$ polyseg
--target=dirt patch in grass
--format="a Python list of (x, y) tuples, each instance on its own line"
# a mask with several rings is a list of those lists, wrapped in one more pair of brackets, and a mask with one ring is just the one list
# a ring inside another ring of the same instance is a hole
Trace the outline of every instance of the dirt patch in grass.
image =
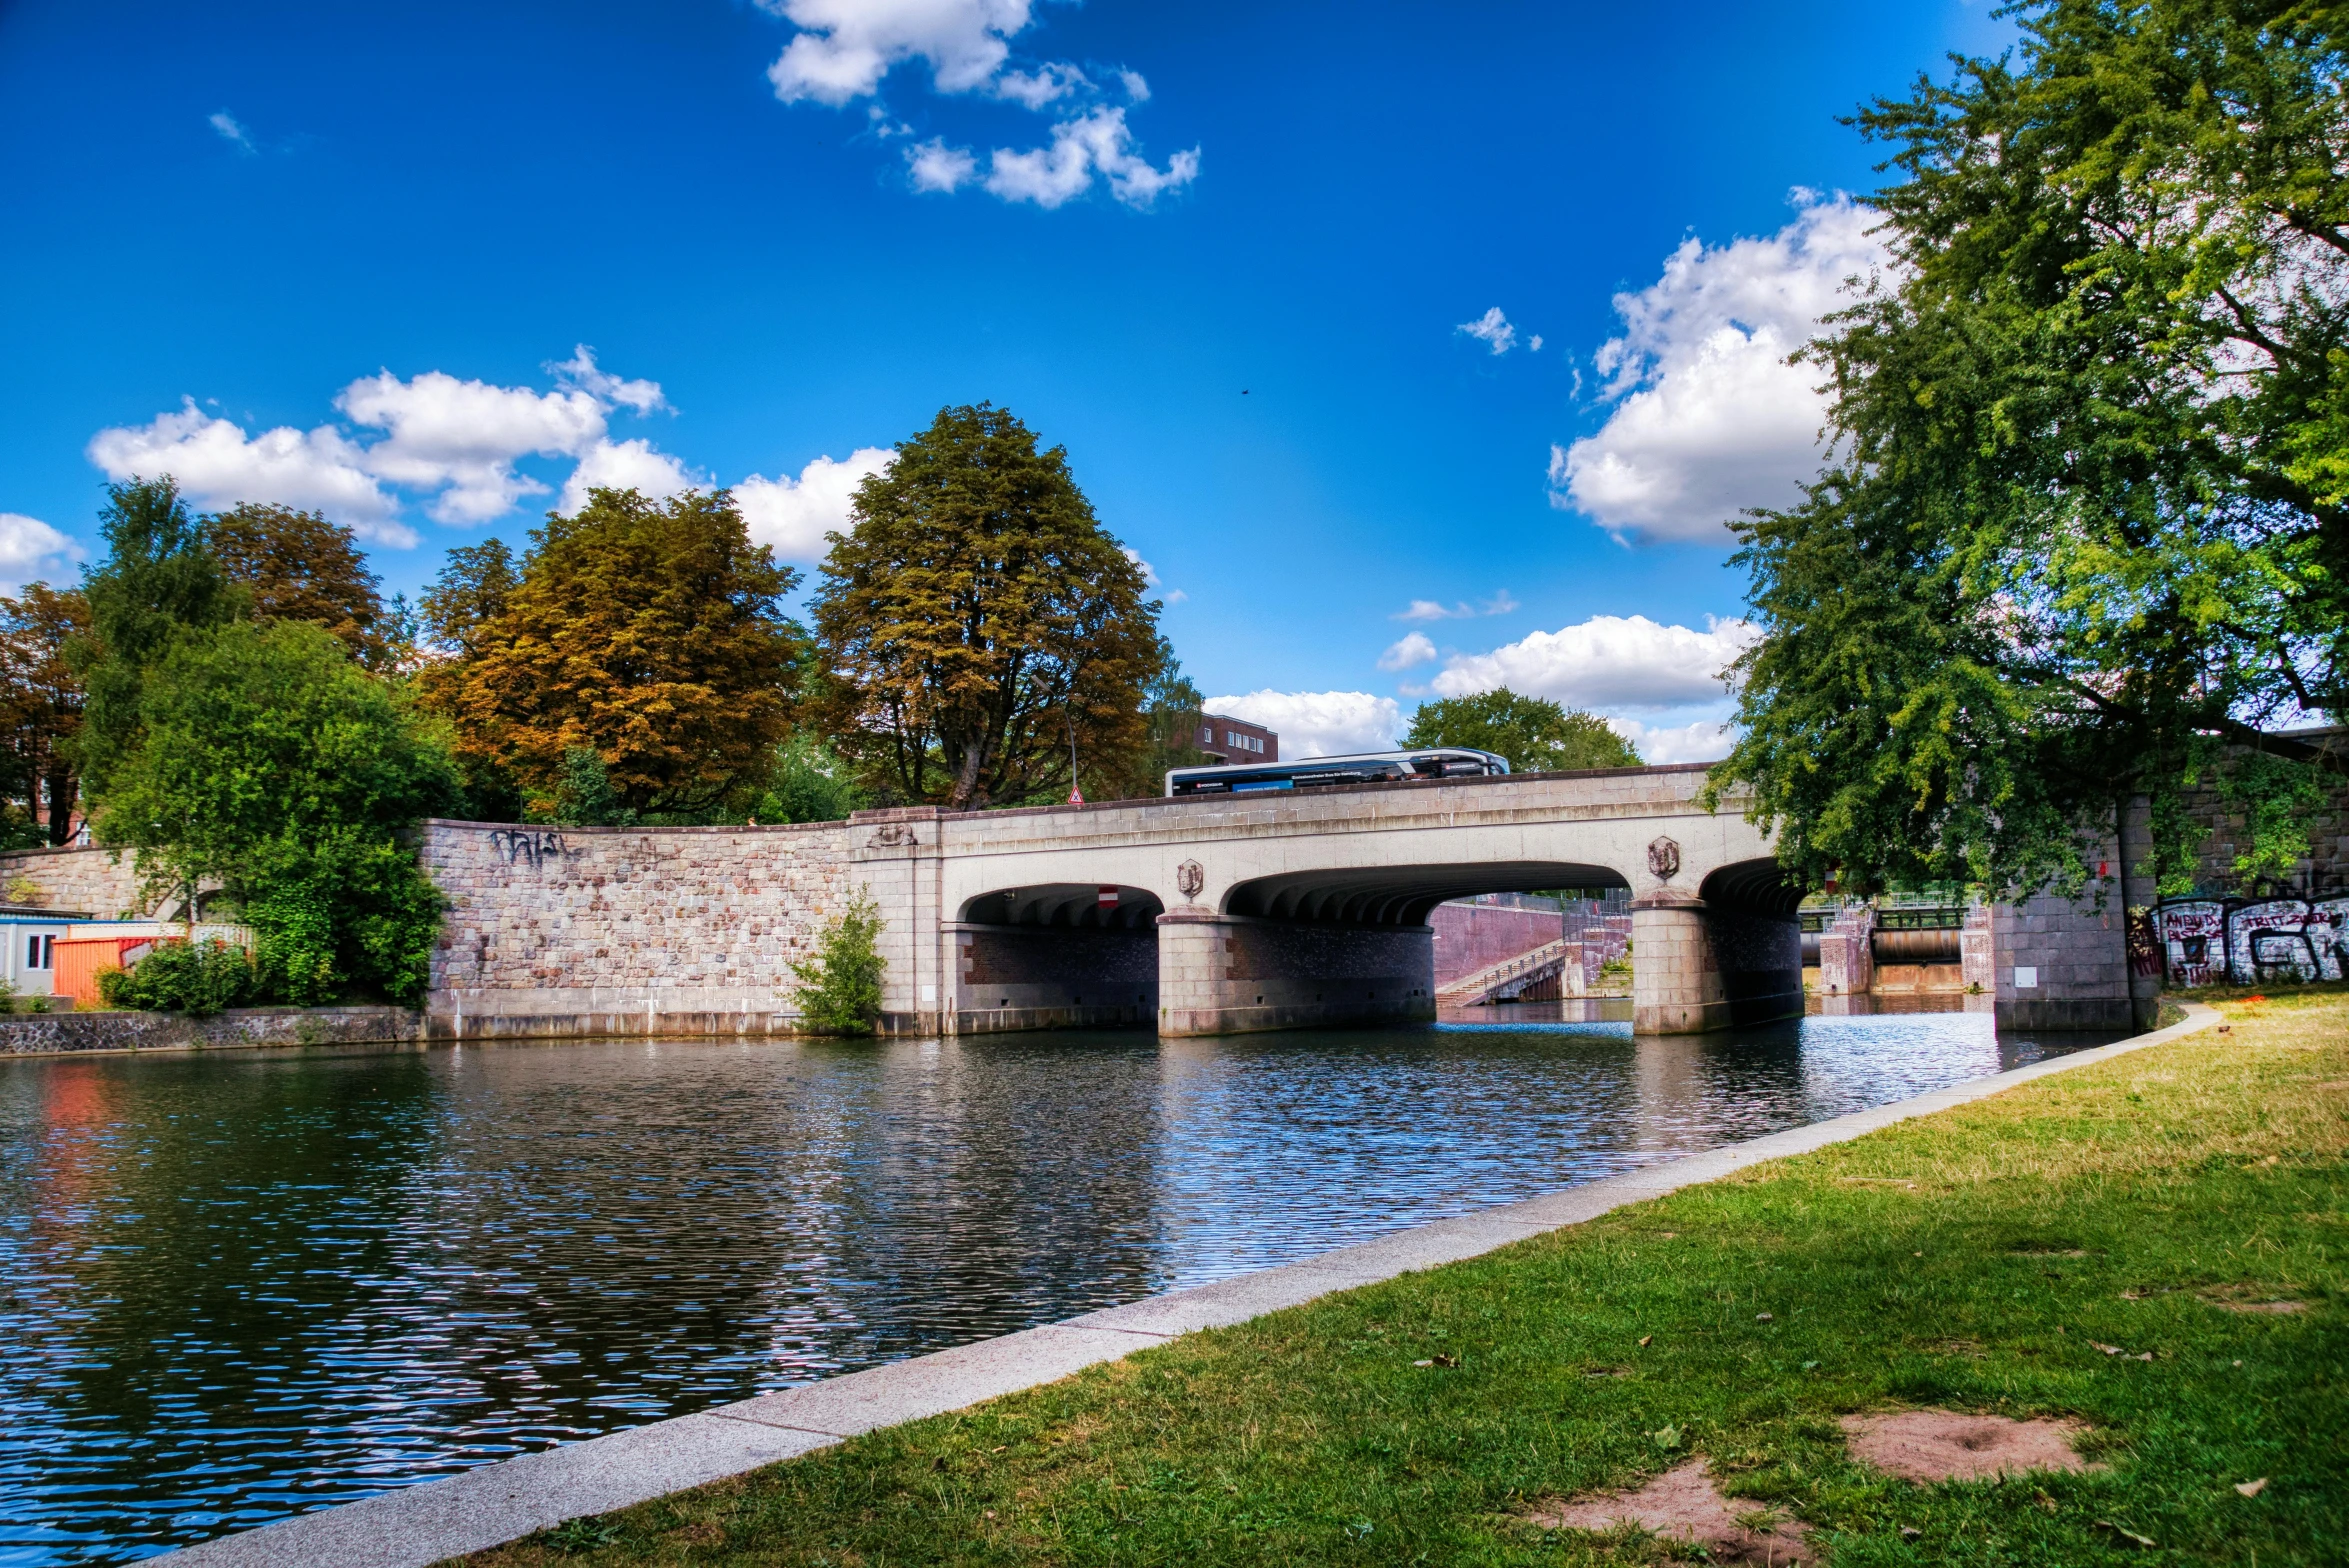
[(1675, 1543), (1703, 1548), (1708, 1561), (1722, 1563), (1783, 1565), (1811, 1563), (1815, 1559), (1803, 1538), (1808, 1528), (1799, 1521), (1766, 1518), (1739, 1508), (1723, 1496), (1709, 1476), (1705, 1460), (1697, 1458), (1652, 1479), (1634, 1492), (1591, 1495), (1527, 1512), (1526, 1519), (1545, 1528), (1567, 1528), (1601, 1533), (1633, 1528)]
[(2199, 1293), (2204, 1302), (2222, 1309), (2239, 1313), (2273, 1315), (2291, 1315), (2308, 1311), (2309, 1305), (2306, 1301), (2279, 1294), (2274, 1287), (2244, 1284), (2209, 1288)]
[(1887, 1415), (1844, 1416), (1842, 1423), (1853, 1457), (1884, 1472), (1919, 1482), (1992, 1479), (2043, 1471), (2085, 1471), (2093, 1467), (2074, 1450), (2073, 1441), (2084, 1429), (2076, 1422), (2043, 1419), (2027, 1421), (1926, 1408)]

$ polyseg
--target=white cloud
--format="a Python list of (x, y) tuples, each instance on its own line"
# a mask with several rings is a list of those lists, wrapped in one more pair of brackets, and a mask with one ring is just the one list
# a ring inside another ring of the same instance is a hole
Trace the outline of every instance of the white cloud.
[(1439, 656), (1435, 644), (1423, 633), (1414, 630), (1387, 648), (1377, 661), (1377, 667), (1384, 671), (1398, 672), (1432, 661)]
[(1403, 719), (1395, 699), (1358, 692), (1287, 693), (1263, 690), (1246, 695), (1209, 698), (1204, 705), (1206, 712), (1241, 718), (1271, 728), (1280, 736), (1283, 757), (1300, 758), (1392, 749)]
[(1463, 619), (1512, 613), (1522, 607), (1507, 590), (1503, 589), (1493, 598), (1475, 606), (1460, 602), (1448, 607), (1436, 600), (1414, 599), (1404, 611), (1398, 612), (1390, 618), (1408, 622), (1425, 622), (1449, 619)]
[(1031, 19), (1031, 0), (761, 0), (762, 5), (801, 28), (767, 72), (777, 97), (786, 102), (812, 100), (837, 107), (878, 90), (881, 80), (894, 65), (918, 58), (929, 64), (937, 90), (951, 94), (992, 86), (1008, 56), (1007, 40), (1027, 27)]
[(257, 148), (247, 129), (224, 109), (210, 115), (207, 122), (217, 134), (247, 154), (255, 153)]
[(1724, 720), (1701, 720), (1677, 726), (1650, 726), (1630, 717), (1608, 716), (1607, 724), (1636, 748), (1644, 762), (1656, 764), (1717, 761), (1726, 757), (1736, 740), (1735, 726)]
[(568, 517), (585, 505), (593, 488), (633, 489), (649, 500), (662, 500), (706, 485), (704, 480), (688, 471), (678, 458), (653, 448), (648, 440), (637, 438), (618, 442), (602, 440), (583, 454), (567, 479), (554, 510)]
[(1032, 201), (1050, 210), (1089, 190), (1097, 173), (1105, 179), (1116, 199), (1132, 207), (1147, 208), (1162, 193), (1190, 183), (1200, 170), (1200, 148), (1174, 153), (1163, 171), (1135, 153), (1123, 107), (1097, 107), (1083, 116), (1054, 125), (1050, 145), (1022, 152), (998, 147), (992, 154), (984, 188), (1006, 201)]
[(251, 437), (230, 420), (207, 416), (188, 398), (180, 412), (160, 414), (148, 425), (102, 429), (85, 449), (90, 460), (113, 480), (172, 475), (193, 505), (212, 510), (247, 502), (271, 502), (324, 513), (374, 542), (405, 548), (417, 543), (415, 533), (395, 520), (399, 504), (385, 492), (367, 466), (367, 453), (330, 425), (305, 432), (282, 426)]
[(581, 389), (544, 393), (427, 371), (404, 383), (387, 370), (349, 384), (335, 404), (358, 425), (388, 430), (388, 437), (365, 450), (364, 465), (370, 473), (404, 488), (441, 491), (428, 509), (436, 520), (451, 523), (482, 522), (510, 511), (522, 496), (546, 493), (546, 485), (515, 472), (513, 462), (527, 454), (580, 457), (595, 449), (607, 431), (607, 406), (597, 395)]
[(1551, 451), (1552, 504), (1580, 511), (1621, 539), (1725, 542), (1727, 521), (1749, 507), (1790, 505), (1820, 465), (1819, 433), (1826, 411), (1817, 367), (1788, 365), (1785, 358), (1810, 340), (1822, 316), (1849, 303), (1844, 281), (1886, 269), (1890, 255), (1868, 231), (1878, 215), (1853, 201), (1797, 191), (1798, 215), (1776, 234), (1709, 249), (1692, 236), (1667, 259), (1660, 280), (1643, 291), (1615, 297), (1625, 331), (1601, 347), (1595, 360), (1615, 408), (1599, 433)]
[(1118, 73), (1120, 83), (1129, 101), (1136, 104), (1148, 101), (1151, 96), (1149, 85), (1142, 74), (1131, 70), (1121, 69)]
[(84, 552), (73, 540), (47, 523), (27, 515), (13, 512), (0, 512), (0, 573), (6, 573), (8, 580), (0, 590), (14, 593), (22, 574), (45, 563), (81, 558)]
[(565, 386), (575, 388), (606, 404), (626, 405), (642, 416), (658, 411), (675, 412), (666, 400), (659, 384), (650, 380), (621, 378), (603, 370), (596, 364), (593, 350), (586, 344), (577, 344), (572, 360), (549, 363), (545, 368), (556, 375)]
[(950, 193), (977, 177), (977, 160), (969, 150), (951, 146), (939, 137), (907, 148), (906, 154), (911, 182), (916, 191)]
[(564, 506), (573, 508), (592, 484), (634, 485), (648, 495), (668, 496), (697, 483), (677, 459), (638, 439), (615, 442), (608, 437), (609, 417), (616, 405), (647, 413), (668, 407), (656, 382), (617, 377), (597, 367), (590, 349), (580, 344), (571, 360), (548, 366), (564, 385), (554, 392), (501, 386), (431, 370), (404, 381), (387, 371), (351, 382), (334, 401), (357, 429), (385, 432), (370, 444), (331, 424), (305, 432), (284, 426), (251, 436), (229, 419), (203, 414), (192, 400), (145, 425), (101, 430), (86, 449), (92, 462), (114, 479), (171, 474), (195, 506), (211, 509), (247, 502), (270, 502), (321, 512), (374, 542), (405, 548), (417, 544), (416, 533), (397, 520), (403, 503), (393, 489), (425, 494), (432, 517), (448, 523), (475, 523), (504, 515), (526, 496), (548, 493), (549, 485), (515, 470), (516, 461), (532, 454), (578, 460), (564, 493)]
[(1500, 308), (1495, 305), (1475, 321), (1460, 324), (1456, 330), (1484, 342), (1493, 356), (1505, 355), (1515, 344), (1517, 335), (1516, 328), (1508, 321)]
[(1046, 63), (1033, 72), (1004, 72), (995, 80), (994, 89), (997, 95), (1034, 111), (1040, 111), (1053, 102), (1090, 88), (1092, 84), (1075, 66), (1064, 64)]
[(1530, 337), (1528, 345), (1529, 352), (1537, 353), (1542, 349), (1544, 340), (1540, 334), (1535, 334)]
[(1525, 695), (1542, 696), (1585, 709), (1654, 708), (1721, 702), (1726, 694), (1720, 673), (1760, 635), (1744, 620), (1708, 620), (1707, 630), (1663, 625), (1637, 615), (1631, 617), (1599, 616), (1555, 632), (1538, 632), (1486, 654), (1455, 656), (1435, 678), (1432, 687), (1443, 696), (1465, 696), (1504, 687)]
[(854, 450), (848, 459), (836, 461), (826, 455), (807, 463), (796, 481), (787, 475), (773, 480), (754, 475), (732, 488), (752, 541), (770, 545), (781, 560), (818, 561), (827, 553), (826, 531), (846, 531), (851, 525), (850, 508), (857, 486), (868, 476), (886, 471), (896, 456), (891, 449), (870, 447)]

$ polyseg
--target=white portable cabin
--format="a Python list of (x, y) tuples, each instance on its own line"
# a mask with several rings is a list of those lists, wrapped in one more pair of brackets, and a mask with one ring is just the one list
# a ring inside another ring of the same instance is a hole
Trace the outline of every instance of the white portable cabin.
[(20, 996), (52, 996), (57, 944), (79, 920), (49, 915), (0, 914), (0, 979), (5, 979)]

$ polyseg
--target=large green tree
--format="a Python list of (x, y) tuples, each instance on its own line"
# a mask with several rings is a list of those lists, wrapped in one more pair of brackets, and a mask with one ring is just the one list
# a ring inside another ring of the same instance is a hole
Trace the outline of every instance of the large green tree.
[(1896, 181), (1875, 196), (1894, 267), (1860, 288), (1812, 354), (1832, 395), (1833, 460), (1799, 507), (1752, 514), (1741, 529), (1762, 639), (1741, 664), (1743, 739), (1714, 782), (1751, 785), (1755, 814), (1781, 826), (1780, 856), (1815, 879), (1840, 862), (1850, 885), (1963, 880), (2006, 893), (2081, 883), (2083, 836), (2110, 832), (2129, 795), (2153, 798), (2170, 884), (2184, 878), (2188, 836), (2176, 803), (2223, 743), (2254, 749), (2275, 766), (2228, 774), (2278, 798), (2306, 795), (2305, 770), (2341, 762), (2270, 732), (2349, 708), (2349, 118), (2341, 8), (2258, 0), (2052, 0), (2022, 6), (2019, 59), (1958, 61), (1952, 77), (1862, 110), (1859, 126), (1888, 147)]
[(823, 663), (826, 729), (884, 791), (902, 800), (940, 802), (959, 809), (1049, 799), (1070, 788), (1072, 747), (1084, 782), (1122, 788), (1145, 741), (1143, 690), (1161, 666), (1155, 611), (1141, 570), (1100, 523), (1069, 471), (1064, 448), (1040, 449), (1037, 436), (1007, 410), (982, 405), (944, 408), (928, 428), (899, 445), (893, 466), (860, 484), (850, 533), (833, 536), (813, 610)]
[(139, 740), (110, 770), (97, 821), (100, 843), (137, 851), (139, 872), (153, 894), (217, 884), (256, 927), (265, 990), (298, 1003), (328, 1001), (357, 986), (410, 1004), (422, 1000), (440, 900), (399, 835), (420, 817), (444, 809), (455, 797), (454, 770), (434, 727), (411, 710), (400, 689), (357, 668), (340, 639), (314, 623), (240, 621), (181, 634), (143, 673)]
[(83, 592), (89, 606), (90, 632), (67, 642), (66, 661), (86, 687), (82, 723), (68, 748), (81, 769), (84, 792), (102, 797), (117, 766), (137, 746), (142, 729), (141, 702), (144, 674), (186, 630), (219, 626), (234, 618), (243, 603), (206, 543), (202, 521), (189, 509), (170, 476), (111, 485), (99, 521), (108, 552), (101, 564), (85, 573)]
[(1637, 750), (1592, 713), (1567, 709), (1553, 700), (1527, 696), (1502, 688), (1490, 692), (1423, 703), (1415, 712), (1405, 744), (1416, 747), (1452, 746), (1489, 750), (1507, 758), (1515, 772), (1633, 767), (1642, 763)]
[(774, 746), (787, 730), (803, 634), (779, 607), (798, 577), (752, 541), (729, 494), (693, 492), (656, 502), (629, 490), (597, 489), (574, 516), (550, 515), (518, 571), (501, 545), (451, 552), (450, 567), (423, 601), (427, 622), (454, 657), (424, 667), (417, 679), (427, 702), (453, 720), (461, 754), (475, 770), (510, 778), (540, 811), (551, 811), (566, 787), (568, 753), (589, 749), (603, 764), (615, 811), (697, 819), (747, 807), (763, 792)]

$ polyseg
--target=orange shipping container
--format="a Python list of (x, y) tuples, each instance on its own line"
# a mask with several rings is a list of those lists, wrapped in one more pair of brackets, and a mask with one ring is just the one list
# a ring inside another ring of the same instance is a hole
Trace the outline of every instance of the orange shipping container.
[(97, 976), (107, 968), (126, 968), (134, 964), (157, 939), (151, 935), (92, 938), (70, 938), (56, 941), (53, 995), (71, 998), (76, 1008), (99, 1006), (101, 1000)]

